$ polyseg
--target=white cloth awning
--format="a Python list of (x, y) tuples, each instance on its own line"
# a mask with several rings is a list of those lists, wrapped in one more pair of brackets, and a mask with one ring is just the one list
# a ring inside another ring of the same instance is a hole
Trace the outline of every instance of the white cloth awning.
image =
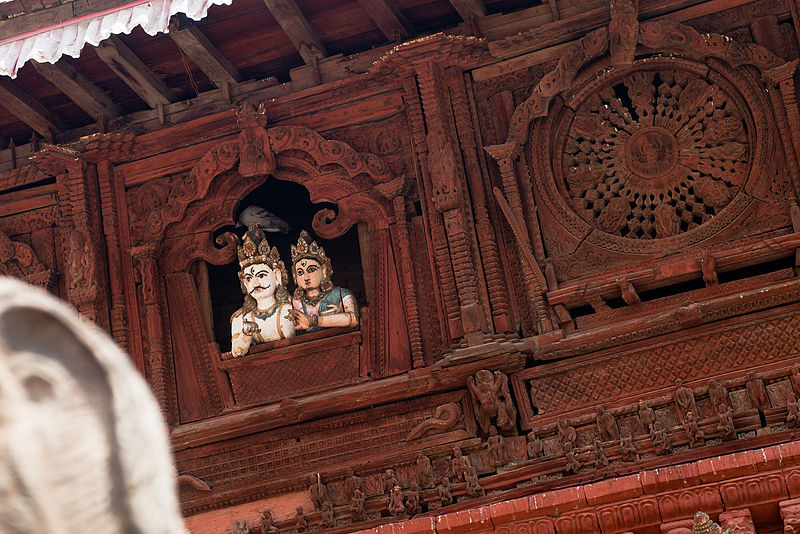
[(140, 25), (147, 34), (154, 35), (159, 32), (168, 32), (169, 18), (176, 13), (182, 13), (194, 20), (200, 20), (206, 16), (208, 9), (211, 5), (230, 5), (233, 0), (140, 0), (122, 6), (75, 19), (53, 26), (10, 38), (0, 42), (0, 75), (15, 77), (19, 68), (32, 59), (38, 62), (55, 63), (64, 54), (77, 58), (86, 42), (94, 47), (113, 34), (129, 33), (135, 27)]

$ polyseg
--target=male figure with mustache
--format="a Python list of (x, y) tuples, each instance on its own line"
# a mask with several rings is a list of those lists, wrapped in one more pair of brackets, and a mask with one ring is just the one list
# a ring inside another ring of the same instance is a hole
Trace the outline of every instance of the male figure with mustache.
[(291, 307), (284, 284), (288, 276), (284, 265), (275, 247), (270, 247), (263, 232), (256, 224), (252, 224), (237, 249), (241, 269), (239, 275), (242, 290), (245, 295), (244, 305), (231, 316), (232, 354), (236, 358), (245, 355), (252, 345), (295, 336), (295, 327), (288, 314)]

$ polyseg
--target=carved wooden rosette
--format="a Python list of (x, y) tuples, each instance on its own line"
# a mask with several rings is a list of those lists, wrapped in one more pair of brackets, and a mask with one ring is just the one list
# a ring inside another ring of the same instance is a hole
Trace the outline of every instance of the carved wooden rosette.
[[(337, 213), (324, 208), (314, 216), (312, 226), (316, 234), (329, 240), (341, 236), (355, 224), (363, 224), (370, 247), (365, 252), (364, 271), (373, 273), (373, 287), (369, 311), (361, 329), (364, 339), (362, 371), (378, 378), (405, 371), (412, 365), (423, 365), (420, 328), (404, 198), (407, 187), (405, 178), (395, 178), (386, 163), (375, 155), (358, 153), (344, 142), (326, 140), (310, 129), (296, 126), (265, 127), (266, 117), (263, 106), (257, 110), (247, 106), (239, 110), (240, 135), (233, 140), (223, 141), (203, 156), (190, 172), (169, 178), (157, 179), (128, 192), (134, 244), (164, 243), (154, 265), (147, 255), (139, 259), (142, 272), (164, 277), (179, 391), (182, 383), (199, 384), (200, 396), (184, 391), (197, 397), (188, 410), (181, 407), (180, 420), (184, 422), (216, 414), (233, 403), (225, 377), (215, 363), (219, 358), (218, 348), (208, 342), (208, 335), (201, 319), (198, 293), (187, 270), (198, 258), (219, 266), (235, 259), (235, 243), (224, 234), (216, 245), (212, 241), (214, 230), (231, 223), (237, 202), (264, 182), (268, 175), (300, 184), (309, 191), (311, 201), (337, 203)], [(154, 317), (157, 309), (152, 307), (148, 317)], [(150, 347), (161, 355), (161, 347)]]
[(56, 177), (60, 210), (59, 226), (66, 259), (65, 271), (67, 298), (83, 316), (107, 330), (109, 326), (105, 269), (105, 243), (103, 237), (96, 169), (74, 151), (54, 146), (48, 146), (31, 157), (31, 162), (41, 170)]
[[(724, 36), (702, 33), (676, 22), (651, 22), (629, 25), (637, 19), (630, 2), (622, 1), (613, 4), (611, 25), (592, 32), (566, 49), (555, 70), (544, 76), (529, 98), (514, 110), (506, 143), (486, 148), (499, 164), (505, 195), (512, 210), (531, 218), (534, 214), (519, 199), (520, 184), (532, 180), (547, 255), (561, 280), (588, 274), (574, 269), (577, 256), (605, 268), (617, 261), (635, 262), (650, 256), (676, 252), (712, 239), (737, 238), (737, 223), (776, 207), (765, 207), (761, 201), (785, 159), (795, 183), (798, 175), (795, 148), (779, 151), (778, 130), (792, 136), (800, 134), (793, 84), (794, 64), (786, 64), (759, 45), (740, 44)], [(782, 90), (768, 92), (757, 73)], [(646, 60), (635, 60), (637, 44), (649, 53)], [(533, 170), (531, 178), (520, 172), (515, 160)], [(610, 57), (601, 58), (588, 70), (587, 65), (610, 51)], [(524, 228), (517, 240), (525, 241)]]

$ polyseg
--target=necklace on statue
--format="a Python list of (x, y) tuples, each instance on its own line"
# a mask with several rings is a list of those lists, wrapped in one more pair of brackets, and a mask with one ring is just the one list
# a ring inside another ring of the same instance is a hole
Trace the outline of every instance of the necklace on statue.
[(276, 302), (275, 304), (268, 308), (264, 310), (256, 309), (251, 312), (254, 317), (261, 320), (265, 320), (275, 314), (280, 306), (281, 302)]

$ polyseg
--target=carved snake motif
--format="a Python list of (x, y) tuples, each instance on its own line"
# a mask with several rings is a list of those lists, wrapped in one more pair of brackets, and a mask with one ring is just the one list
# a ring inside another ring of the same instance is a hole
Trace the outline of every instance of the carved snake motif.
[(429, 432), (436, 429), (445, 430), (452, 428), (458, 421), (461, 415), (461, 410), (457, 403), (447, 403), (437, 407), (433, 417), (425, 420), (412, 429), (405, 441), (411, 441), (419, 439)]

